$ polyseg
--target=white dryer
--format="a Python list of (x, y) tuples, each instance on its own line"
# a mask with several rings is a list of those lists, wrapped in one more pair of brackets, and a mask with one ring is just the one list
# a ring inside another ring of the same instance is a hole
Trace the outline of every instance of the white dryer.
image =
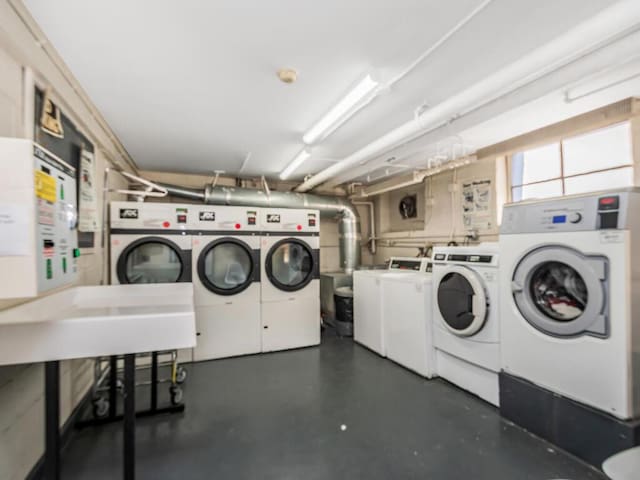
[(354, 305), (354, 340), (364, 346), (384, 357), (388, 356), (385, 341), (385, 328), (383, 310), (383, 288), (382, 279), (389, 274), (408, 273), (425, 273), (430, 259), (411, 257), (392, 257), (387, 269), (363, 270), (356, 270), (353, 275)]
[(640, 232), (640, 191), (635, 188), (547, 200), (505, 205), (500, 238), (501, 258), (500, 277), (506, 291), (501, 300), (502, 330), (502, 366), (505, 372), (580, 403), (623, 419), (640, 417), (640, 256), (633, 250), (638, 244)]
[(265, 208), (259, 214), (262, 233), (261, 248), (261, 289), (262, 351), (273, 351), (317, 345), (320, 343), (320, 287), (319, 272), (320, 230), (318, 210)]
[(111, 284), (160, 283), (191, 282), (192, 276), (191, 236), (189, 230), (189, 223), (193, 215), (194, 205), (130, 202), (112, 202), (110, 206), (110, 250)]
[(388, 274), (382, 278), (382, 302), (384, 330), (383, 334), (387, 357), (397, 363), (427, 378), (431, 378), (436, 375), (435, 362), (435, 353), (433, 345), (432, 310), (432, 266), (431, 262), (425, 262), (424, 272), (420, 272), (400, 274)]
[(498, 243), (484, 243), (476, 246), (435, 247), (433, 251), (433, 293), (434, 305), (433, 314), (434, 342), (438, 375), (494, 405), (499, 405), (500, 337), (498, 271)]
[(194, 297), (198, 340), (198, 344), (194, 351), (194, 360), (199, 361), (261, 352), (260, 269), (260, 242), (258, 212), (256, 208), (229, 206), (205, 206), (195, 207), (194, 226), (192, 241)]

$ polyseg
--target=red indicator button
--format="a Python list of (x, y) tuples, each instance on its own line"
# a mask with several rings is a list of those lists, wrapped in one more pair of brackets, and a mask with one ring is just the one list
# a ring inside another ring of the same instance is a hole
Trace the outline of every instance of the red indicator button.
[(164, 221), (162, 225), (165, 229), (166, 228), (170, 227), (170, 222), (166, 221)]
[(236, 222), (235, 227), (236, 229), (240, 229), (241, 228), (241, 224), (237, 223)]
[(606, 197), (600, 199), (600, 204), (603, 205), (609, 205), (616, 202), (617, 198), (615, 197)]
[(302, 230), (302, 226), (301, 225), (297, 225), (297, 227), (296, 227), (298, 231)]

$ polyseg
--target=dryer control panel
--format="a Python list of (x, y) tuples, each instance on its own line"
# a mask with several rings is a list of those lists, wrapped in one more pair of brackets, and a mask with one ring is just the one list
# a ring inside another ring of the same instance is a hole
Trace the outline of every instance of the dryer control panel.
[(504, 207), (503, 217), (500, 234), (521, 233), (568, 232), (619, 229), (627, 229), (634, 219), (629, 217), (630, 208), (640, 208), (640, 190), (631, 188), (535, 201), (531, 201), (509, 204)]
[(320, 229), (319, 210), (301, 209), (266, 208), (261, 211), (260, 218), (261, 230), (268, 232), (297, 233), (319, 233)]
[(111, 202), (110, 209), (110, 226), (112, 231), (125, 230), (139, 230), (160, 232), (164, 230), (173, 231), (185, 231), (191, 228), (194, 217), (195, 206), (187, 204), (178, 204), (147, 202)]
[(230, 206), (200, 205), (195, 207), (196, 214), (194, 227), (197, 232), (208, 233), (224, 233), (236, 232), (240, 234), (247, 232), (251, 234), (257, 233), (259, 229), (258, 209), (254, 207)]

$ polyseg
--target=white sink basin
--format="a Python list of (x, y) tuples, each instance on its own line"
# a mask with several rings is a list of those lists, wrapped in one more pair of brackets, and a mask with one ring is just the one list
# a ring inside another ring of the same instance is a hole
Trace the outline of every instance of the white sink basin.
[(193, 287), (191, 283), (155, 284), (77, 287), (54, 294), (5, 311), (0, 312), (0, 365), (41, 362), (48, 361), (188, 348), (196, 346), (195, 318), (193, 300)]

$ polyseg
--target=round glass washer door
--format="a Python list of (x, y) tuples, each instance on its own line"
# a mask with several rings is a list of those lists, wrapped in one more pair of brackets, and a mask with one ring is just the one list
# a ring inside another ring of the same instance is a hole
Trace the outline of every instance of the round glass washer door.
[(243, 291), (249, 287), (254, 279), (255, 263), (251, 248), (245, 243), (239, 240), (230, 238), (217, 240), (208, 244), (200, 254), (198, 261), (198, 273), (200, 280), (206, 288), (215, 293), (222, 295), (233, 295)]
[(315, 267), (315, 262), (312, 250), (307, 243), (296, 239), (285, 239), (278, 242), (270, 249), (266, 259), (265, 267), (268, 278), (276, 287), (284, 291), (296, 291), (302, 289), (312, 280)]
[(538, 330), (553, 336), (575, 336), (585, 334), (604, 336), (608, 334), (606, 307), (605, 283), (608, 263), (603, 257), (589, 257), (567, 247), (559, 246), (547, 246), (532, 251), (525, 255), (515, 269), (511, 287), (515, 304), (526, 321)]
[(466, 267), (456, 265), (448, 268), (441, 277), (437, 291), (437, 303), (445, 327), (452, 333), (458, 336), (472, 336), (482, 329), (487, 317), (487, 297), (482, 282), (477, 274)]
[(136, 241), (127, 247), (120, 256), (117, 267), (118, 278), (121, 284), (168, 283), (174, 283), (179, 281), (182, 275), (184, 267), (177, 245), (168, 240), (160, 238), (150, 238)]

